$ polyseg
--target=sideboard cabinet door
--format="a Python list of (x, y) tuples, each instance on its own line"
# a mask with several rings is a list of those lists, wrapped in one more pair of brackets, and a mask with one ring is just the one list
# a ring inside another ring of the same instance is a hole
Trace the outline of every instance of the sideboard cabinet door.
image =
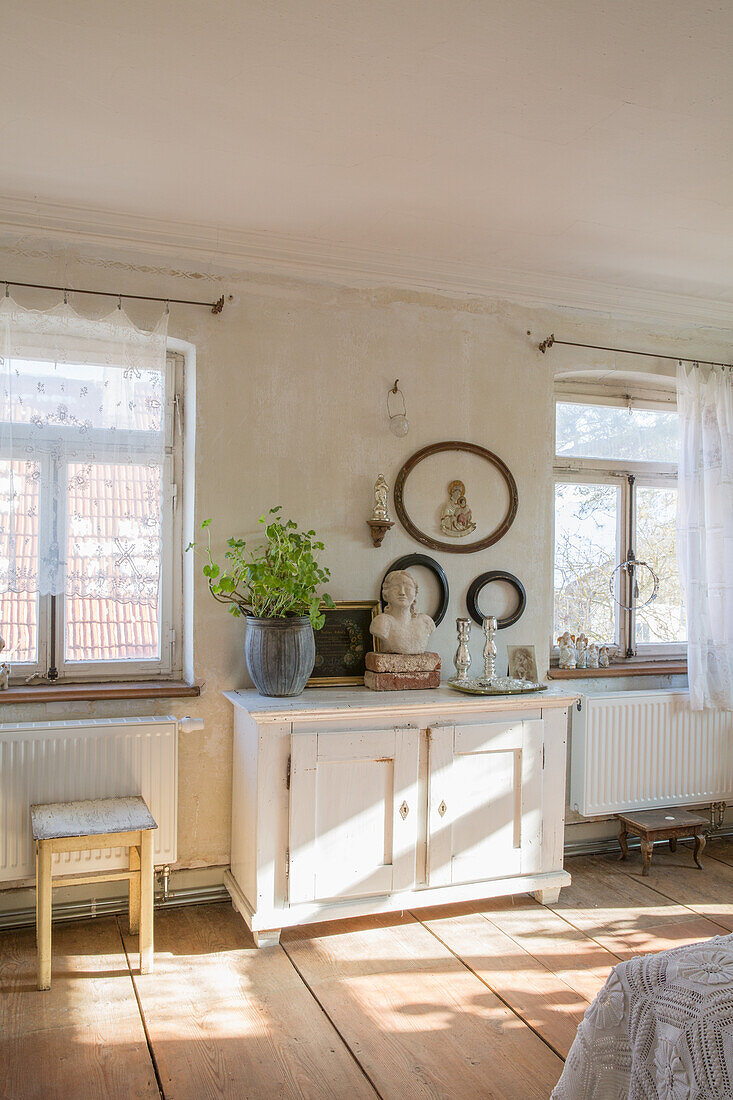
[(505, 721), (434, 728), (430, 730), (428, 832), (428, 885), (434, 886), (493, 879), (538, 871), (540, 867), (542, 819), (542, 758), (543, 724), (541, 719), (510, 719)]
[(289, 903), (379, 895), (414, 887), (419, 811), (417, 795), (419, 732), (413, 728), (354, 732), (292, 733), (289, 839)]

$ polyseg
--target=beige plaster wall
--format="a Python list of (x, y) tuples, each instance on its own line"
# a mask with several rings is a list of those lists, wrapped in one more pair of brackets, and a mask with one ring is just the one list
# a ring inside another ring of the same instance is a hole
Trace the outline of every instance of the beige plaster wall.
[[(529, 593), (526, 614), (500, 641), (533, 643), (542, 662), (551, 628), (551, 529), (552, 387), (554, 370), (609, 360), (555, 350), (543, 358), (535, 343), (552, 330), (571, 339), (721, 356), (726, 352), (727, 334), (667, 322), (651, 327), (565, 310), (533, 310), (503, 303), (383, 290), (363, 291), (191, 269), (157, 257), (74, 249), (70, 245), (8, 238), (0, 242), (3, 273), (20, 280), (185, 297), (216, 297), (223, 289), (234, 296), (220, 317), (198, 308), (171, 306), (169, 334), (197, 346), (195, 497), (196, 522), (212, 516), (215, 546), (220, 549), (229, 533), (253, 534), (259, 514), (277, 502), (302, 524), (315, 527), (328, 547), (323, 558), (332, 570), (331, 594), (337, 599), (374, 598), (384, 569), (397, 556), (423, 549), (396, 524), (379, 550), (373, 549), (366, 524), (374, 479), (382, 471), (391, 484), (406, 457), (425, 444), (453, 438), (471, 440), (493, 449), (513, 470), (519, 490), (519, 514), (507, 536), (492, 548), (474, 555), (435, 554), (447, 572), (451, 587), (451, 607), (434, 640), (446, 668), (452, 668), (456, 615), (465, 614), (465, 592), (478, 572), (501, 567), (518, 575)], [(211, 600), (196, 569), (193, 614), (194, 676), (203, 686), (201, 699), (159, 703), (15, 707), (3, 709), (0, 720), (147, 713), (190, 713), (205, 718), (205, 731), (181, 736), (179, 776), (179, 867), (227, 864), (229, 849), (232, 715), (220, 692), (248, 684), (242, 656), (242, 625)], [(385, 393), (397, 376), (406, 396), (411, 432), (398, 440), (387, 429)], [(160, 307), (134, 302), (128, 311), (141, 326), (153, 322)], [(53, 304), (53, 294), (18, 290), (18, 300), (35, 305)], [(80, 309), (103, 311), (99, 299), (79, 299)], [(480, 637), (474, 631), (473, 661), (480, 662)]]

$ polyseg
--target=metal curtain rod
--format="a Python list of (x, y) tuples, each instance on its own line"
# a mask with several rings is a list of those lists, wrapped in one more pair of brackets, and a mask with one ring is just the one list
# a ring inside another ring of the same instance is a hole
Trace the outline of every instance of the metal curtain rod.
[(705, 365), (725, 367), (733, 370), (733, 365), (717, 362), (700, 360), (688, 357), (667, 355), (655, 353), (595, 345), (558, 339), (552, 334), (538, 344), (538, 349), (544, 354), (546, 350), (556, 344), (560, 345), (606, 351), (616, 353), (648, 357), (679, 362), (695, 363), (699, 365)]
[(26, 283), (12, 280), (0, 280), (0, 283), (4, 283), (7, 291), (11, 286), (18, 287), (59, 291), (65, 294), (70, 293), (85, 294), (99, 296), (107, 296), (122, 299), (131, 299), (165, 303), (181, 304), (210, 307), (213, 314), (220, 314), (224, 306), (224, 295), (214, 302), (197, 301), (132, 294), (124, 294), (94, 290), (85, 290), (68, 287)]

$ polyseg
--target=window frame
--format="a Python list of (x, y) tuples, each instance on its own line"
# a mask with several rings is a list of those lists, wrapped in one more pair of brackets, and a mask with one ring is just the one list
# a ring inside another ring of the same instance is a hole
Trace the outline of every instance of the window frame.
[[(570, 457), (559, 456), (556, 452), (557, 404), (598, 405), (666, 411), (677, 410), (674, 395), (637, 396), (632, 393), (618, 394), (600, 393), (589, 383), (572, 389), (557, 385), (553, 397), (553, 502), (557, 484), (611, 484), (620, 486), (619, 509), (617, 519), (617, 546), (620, 558), (626, 558), (630, 550), (635, 550), (635, 514), (636, 490), (641, 487), (677, 487), (678, 463)], [(678, 659), (687, 655), (687, 642), (643, 643), (636, 642), (636, 609), (616, 606), (616, 662), (641, 663)], [(620, 570), (618, 597), (626, 604), (631, 602), (631, 579)], [(555, 511), (553, 506), (552, 531), (553, 569), (553, 608), (554, 602)], [(551, 659), (556, 659), (559, 652), (554, 636), (554, 615), (553, 611), (553, 637), (551, 641)]]
[[(38, 662), (12, 662), (10, 682), (14, 684), (35, 678), (46, 681), (55, 647), (57, 677), (52, 683), (149, 680), (181, 678), (182, 670), (182, 598), (183, 550), (182, 511), (178, 488), (182, 483), (183, 436), (182, 401), (184, 378), (184, 355), (168, 350), (166, 357), (165, 388), (165, 458), (163, 466), (162, 543), (160, 601), (160, 658), (153, 660), (135, 660), (65, 661), (64, 656), (65, 629), (64, 596), (38, 595)], [(53, 618), (55, 618), (54, 648), (51, 644)]]

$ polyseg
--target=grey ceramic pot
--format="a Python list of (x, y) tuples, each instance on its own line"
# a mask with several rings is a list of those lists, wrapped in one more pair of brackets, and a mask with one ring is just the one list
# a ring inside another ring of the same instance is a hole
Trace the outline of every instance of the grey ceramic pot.
[(279, 697), (300, 695), (314, 667), (316, 654), (313, 628), (307, 615), (281, 619), (260, 618), (248, 616), (246, 621), (245, 654), (249, 674), (260, 694)]

